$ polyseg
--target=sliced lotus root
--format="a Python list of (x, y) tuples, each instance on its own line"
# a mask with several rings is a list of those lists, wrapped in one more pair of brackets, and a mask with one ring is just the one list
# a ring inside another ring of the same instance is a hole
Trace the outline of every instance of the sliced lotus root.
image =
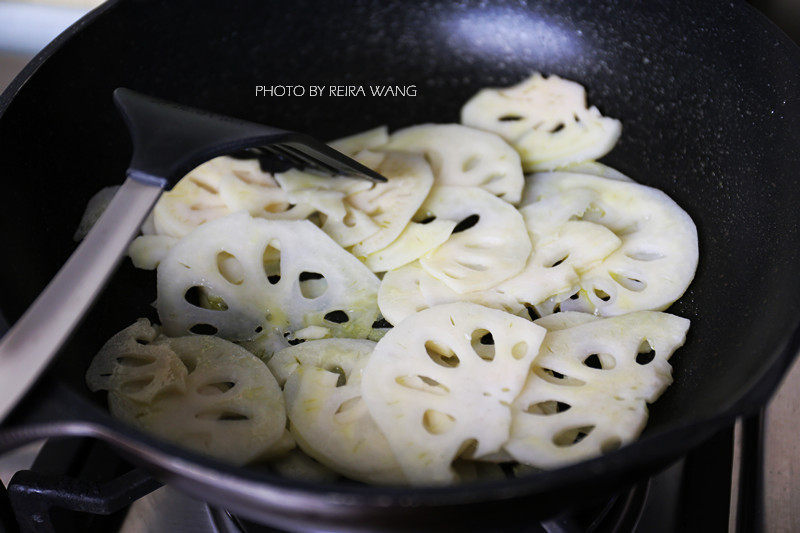
[(416, 484), (442, 484), (451, 482), (456, 478), (450, 464), (458, 457), (479, 458), (498, 452), (508, 437), (511, 417), (510, 405), (521, 389), (546, 331), (525, 319), (474, 304), (462, 302), (434, 307), (413, 315), (395, 327), (378, 343), (364, 371), (362, 393), (370, 412), (387, 439), (409, 482)]
[(450, 236), (457, 223), (449, 220), (434, 220), (424, 224), (411, 221), (394, 242), (384, 248), (365, 257), (363, 262), (374, 272), (384, 272), (396, 269), (416, 260), (445, 242)]
[(219, 196), (231, 212), (246, 211), (256, 217), (297, 219), (305, 216), (299, 212), (304, 209), (293, 206), (284, 191), (280, 188), (271, 174), (261, 170), (258, 160), (254, 159), (238, 159), (227, 157), (220, 157), (212, 160), (194, 170), (192, 174), (209, 173), (209, 181), (213, 180), (215, 176), (219, 176)]
[(278, 439), (263, 453), (258, 456), (254, 461), (272, 461), (285, 456), (297, 448), (297, 444), (294, 438), (288, 428), (286, 428)]
[(387, 178), (387, 182), (373, 184), (371, 189), (348, 196), (347, 203), (352, 207), (366, 214), (380, 229), (353, 247), (352, 252), (358, 257), (365, 257), (388, 246), (397, 239), (420, 207), (427, 196), (433, 183), (433, 175), (429, 165), (421, 156), (388, 152), (384, 154), (378, 154), (379, 164), (375, 162), (367, 164)]
[(463, 301), (470, 302), (518, 315), (526, 315), (526, 308), (517, 299), (494, 288), (460, 294), (426, 272), (417, 261), (397, 269), (387, 272), (382, 279), (378, 294), (378, 304), (382, 314), (388, 322), (395, 325), (414, 313), (439, 305)]
[[(604, 316), (611, 316), (639, 310), (663, 310), (681, 296), (693, 279), (698, 261), (697, 229), (688, 214), (663, 192), (643, 185), (582, 174), (556, 172), (533, 176), (532, 192), (540, 200), (524, 210), (531, 209), (541, 202), (559, 203), (565, 198), (576, 194), (589, 195), (583, 212), (571, 218), (612, 231), (621, 241), (620, 246), (601, 261), (580, 272), (578, 285), (584, 297), (591, 305), (591, 309), (583, 309)], [(575, 293), (565, 290), (564, 298), (572, 297)]]
[(609, 228), (586, 221), (572, 220), (584, 213), (591, 200), (590, 194), (581, 190), (541, 200), (520, 209), (528, 229), (533, 249), (521, 273), (497, 286), (497, 290), (512, 295), (527, 306), (533, 306), (547, 299), (564, 292), (579, 283), (580, 275), (602, 261), (621, 245), (621, 239)]
[(310, 457), (299, 449), (293, 449), (285, 455), (274, 460), (269, 464), (275, 472), (287, 478), (301, 480), (316, 483), (334, 482), (340, 477), (337, 473), (321, 464)]
[(531, 251), (531, 243), (523, 218), (512, 205), (479, 188), (472, 187), (435, 186), (419, 211), (426, 216), (459, 222), (450, 238), (443, 244), (420, 258), (420, 263), (426, 271), (456, 292), (463, 293), (488, 289), (517, 274), (522, 270)]
[(286, 193), (289, 200), (294, 204), (308, 206), (310, 212), (318, 217), (321, 229), (343, 247), (348, 247), (362, 241), (377, 232), (380, 228), (367, 214), (355, 208), (345, 201), (346, 196), (370, 189), (372, 184), (366, 180), (341, 176), (322, 175), (307, 171), (292, 169), (284, 173), (276, 174), (275, 178)]
[[(159, 358), (166, 362), (159, 366), (172, 366), (175, 360), (181, 366), (182, 388), (163, 388), (156, 394), (146, 399), (132, 394), (121, 376), (132, 372), (126, 358), (144, 359), (123, 348), (115, 358), (108, 352), (117, 344), (116, 337), (98, 355), (101, 368), (108, 360), (117, 365), (108, 381), (94, 382), (94, 370), (90, 369), (87, 380), (93, 388), (107, 388), (109, 392), (109, 408), (114, 416), (162, 438), (214, 457), (238, 464), (244, 464), (267, 453), (284, 433), (286, 420), (283, 398), (279, 386), (265, 365), (246, 350), (220, 338), (209, 336), (193, 336), (158, 340)], [(142, 379), (145, 366), (136, 368), (138, 379)], [(134, 327), (147, 326), (140, 321)], [(99, 377), (109, 372), (101, 369)], [(147, 390), (147, 384), (141, 390)]]
[(177, 238), (166, 235), (141, 235), (133, 240), (130, 245), (127, 252), (133, 263), (136, 268), (148, 270), (154, 270), (167, 255), (174, 244), (178, 242)]
[(611, 451), (635, 439), (645, 426), (647, 418), (646, 403), (655, 401), (672, 381), (668, 359), (684, 342), (689, 320), (663, 313), (642, 311), (616, 317), (590, 321), (563, 329), (551, 329), (546, 337), (523, 390), (514, 402), (511, 437), (504, 447), (517, 461), (542, 468), (549, 468), (593, 457)]
[(596, 159), (606, 154), (613, 148), (621, 133), (620, 121), (602, 116), (596, 107), (587, 108), (585, 89), (580, 85), (553, 75), (546, 78), (537, 73), (513, 87), (483, 89), (465, 104), (461, 111), (461, 122), (468, 126), (496, 133), (512, 144), (520, 154), (523, 167), (527, 172), (553, 169), (573, 163)]
[(329, 142), (329, 146), (346, 155), (352, 157), (365, 150), (371, 150), (386, 144), (389, 138), (387, 126), (381, 126), (363, 132), (342, 138)]
[(275, 353), (289, 346), (288, 338), (288, 334), (284, 334), (280, 329), (270, 326), (266, 326), (254, 337), (248, 340), (237, 342), (242, 346), (263, 361), (267, 363)]
[(595, 161), (582, 161), (584, 162), (574, 163), (560, 169), (561, 171), (583, 174), (587, 174), (620, 181), (630, 182), (634, 182), (633, 179), (619, 171), (611, 167)]
[[(633, 179), (613, 168), (595, 161), (583, 161), (585, 162), (575, 163), (559, 169), (558, 172), (565, 172), (579, 174), (586, 174), (619, 181), (634, 182)], [(538, 193), (534, 188), (536, 181), (534, 177), (540, 174), (547, 174), (547, 171), (526, 176), (525, 184), (522, 194), (522, 198), (519, 205), (526, 206), (540, 200), (536, 196)]]
[(165, 235), (177, 238), (183, 237), (200, 225), (208, 221), (223, 217), (231, 212), (219, 195), (219, 175), (208, 173), (196, 173), (190, 172), (169, 191), (163, 193), (153, 209), (153, 220), (155, 232), (160, 235)]
[(78, 227), (73, 236), (74, 241), (81, 241), (89, 232), (105, 211), (107, 207), (121, 186), (109, 186), (101, 189), (90, 198), (85, 209)]
[(328, 328), (321, 326), (310, 326), (296, 331), (286, 336), (288, 341), (297, 341), (301, 342), (309, 340), (318, 340), (331, 337), (331, 333)]
[(458, 479), (461, 483), (473, 483), (483, 481), (495, 481), (504, 480), (508, 478), (503, 469), (500, 465), (490, 462), (480, 461), (460, 460), (453, 463), (453, 469), (456, 471)]
[(533, 306), (535, 312), (541, 317), (546, 317), (552, 314), (559, 314), (562, 312), (577, 312), (583, 314), (594, 314), (597, 310), (581, 287), (576, 285)]
[[(335, 336), (359, 338), (367, 336), (378, 313), (376, 299), (379, 281), (369, 269), (339, 246), (309, 221), (279, 221), (252, 218), (245, 213), (238, 213), (203, 225), (175, 245), (158, 267), (158, 293), (157, 308), (166, 332), (172, 336), (194, 333), (212, 333), (230, 340), (246, 341), (272, 327), (285, 334), (314, 325), (329, 328)], [(199, 296), (204, 296), (212, 305), (204, 305)]]
[(281, 351), (272, 359), (273, 369), (280, 367), (276, 374), (281, 376), (287, 368), (287, 353), (296, 364), (286, 381), (284, 391), (291, 430), (301, 449), (316, 460), (349, 478), (372, 483), (403, 483), (405, 478), (385, 438), (369, 413), (361, 396), (361, 373), (376, 343), (341, 338), (307, 342)]
[(158, 394), (184, 391), (187, 371), (181, 361), (165, 342), (165, 338), (160, 336), (160, 329), (150, 324), (149, 320), (140, 317), (135, 323), (119, 332), (107, 341), (92, 361), (86, 375), (87, 386), (94, 392), (101, 390), (113, 390), (117, 394), (138, 402), (151, 402)]
[(570, 328), (600, 319), (599, 317), (591, 314), (573, 311), (564, 311), (562, 312), (547, 315), (534, 320), (534, 323), (544, 328), (550, 332)]
[(426, 124), (402, 129), (392, 134), (388, 142), (380, 149), (423, 154), (431, 164), (437, 185), (472, 186), (479, 187), (509, 202), (515, 203), (520, 200), (524, 180), (519, 156), (514, 149), (496, 134), (456, 124)]
[(154, 214), (152, 210), (145, 219), (140, 228), (142, 235), (153, 235), (157, 234), (155, 227), (154, 220)]

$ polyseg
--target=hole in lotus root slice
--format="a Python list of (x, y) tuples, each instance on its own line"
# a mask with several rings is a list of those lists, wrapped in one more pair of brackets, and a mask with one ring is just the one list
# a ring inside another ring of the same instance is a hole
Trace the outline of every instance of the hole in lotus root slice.
[(382, 317), (378, 317), (380, 318), (374, 322), (373, 321), (372, 328), (375, 329), (388, 329), (393, 327), (393, 325), (386, 320), (386, 319)]
[(310, 215), (306, 218), (316, 226), (320, 228), (326, 224), (328, 217), (323, 212), (315, 211)]
[(193, 373), (196, 369), (198, 363), (197, 358), (192, 355), (184, 353), (180, 353), (182, 354), (178, 354), (179, 359), (186, 369), (187, 373), (189, 374)]
[(480, 358), (487, 361), (492, 361), (495, 356), (495, 352), (494, 341), (491, 334), (487, 329), (480, 328), (473, 331), (471, 337), (471, 345)]
[(189, 332), (199, 335), (214, 335), (219, 331), (215, 326), (208, 324), (200, 324), (196, 324), (189, 328)]
[(481, 217), (477, 214), (472, 214), (460, 221), (455, 227), (452, 231), (452, 233), (459, 233), (471, 228), (477, 224)]
[[(339, 405), (334, 414), (334, 419), (344, 418), (346, 414), (347, 416), (352, 411), (360, 408), (363, 403), (361, 396), (356, 396), (346, 400)], [(340, 386), (337, 382), (337, 387)]]
[(197, 389), (198, 394), (205, 395), (217, 395), (226, 393), (234, 387), (236, 383), (229, 381), (220, 382), (210, 383), (203, 385)]
[(641, 261), (646, 262), (655, 261), (664, 258), (664, 256), (662, 253), (655, 251), (638, 250), (636, 251), (632, 251), (626, 252), (626, 256), (637, 261)]
[(481, 157), (477, 155), (473, 155), (464, 160), (462, 167), (462, 172), (468, 172), (473, 169), (477, 167), (481, 161)]
[(504, 122), (510, 122), (523, 120), (524, 117), (520, 115), (506, 114), (499, 117), (497, 121)]
[(583, 426), (564, 429), (555, 434), (552, 439), (553, 444), (559, 447), (566, 447), (574, 445), (578, 443), (591, 433), (594, 429), (595, 426), (591, 425), (592, 426)]
[(559, 258), (551, 261), (546, 261), (544, 265), (542, 265), (546, 268), (552, 268), (558, 266), (564, 262), (569, 256), (568, 252), (567, 254), (559, 254)]
[(600, 370), (608, 370), (613, 369), (616, 365), (616, 359), (612, 356), (608, 354), (602, 354), (594, 353), (584, 357), (583, 364), (587, 367)]
[(549, 416), (564, 412), (570, 409), (572, 406), (567, 403), (555, 400), (549, 400), (530, 404), (523, 410), (527, 414)]
[(184, 294), (184, 299), (190, 304), (196, 307), (202, 307), (201, 303), (202, 293), (203, 287), (199, 286), (193, 286), (188, 288)]
[(233, 411), (225, 410), (210, 410), (198, 412), (195, 417), (200, 420), (209, 420), (227, 422), (237, 422), (250, 420), (249, 416), (245, 414)]
[(186, 290), (184, 297), (187, 303), (196, 307), (213, 311), (225, 311), (228, 309), (228, 305), (222, 297), (214, 295), (205, 287), (195, 285)]
[(126, 354), (128, 355), (123, 355), (116, 358), (116, 362), (120, 365), (126, 367), (140, 367), (149, 365), (155, 362), (155, 358), (152, 356), (144, 354)]
[(599, 358), (598, 354), (590, 354), (583, 360), (583, 364), (589, 368), (598, 369), (602, 370), (603, 368), (602, 364)]
[(611, 299), (611, 295), (610, 295), (603, 290), (598, 288), (594, 288), (593, 291), (596, 297), (600, 299), (601, 301), (606, 302), (610, 301)]
[(395, 382), (404, 387), (442, 396), (449, 394), (449, 388), (432, 378), (422, 375), (418, 375), (414, 376), (399, 376), (395, 378)]
[(218, 194), (218, 189), (209, 183), (197, 178), (198, 177), (190, 176), (189, 181), (199, 188), (204, 190), (208, 193), (212, 195)]
[(221, 274), (225, 280), (234, 285), (240, 285), (244, 279), (244, 273), (242, 265), (236, 257), (229, 253), (222, 250), (217, 256), (217, 266)]
[(276, 240), (272, 240), (267, 245), (263, 253), (263, 264), (265, 273), (269, 282), (274, 285), (280, 281), (281, 267), (281, 260), (280, 243)]
[(647, 283), (639, 278), (642, 276), (634, 277), (630, 275), (617, 272), (610, 272), (609, 274), (613, 280), (621, 286), (631, 291), (638, 292), (644, 291), (647, 287)]
[(349, 315), (344, 311), (340, 310), (337, 310), (326, 313), (324, 316), (324, 319), (330, 322), (340, 324), (345, 323), (349, 321)]
[(315, 272), (304, 272), (299, 275), (299, 283), (300, 291), (303, 297), (309, 299), (314, 299), (320, 297), (327, 291), (328, 287), (327, 281), (323, 275)]
[(342, 367), (338, 365), (333, 365), (326, 368), (327, 371), (338, 375), (336, 385), (336, 387), (341, 387), (347, 385), (347, 377), (346, 373)]
[(586, 382), (579, 379), (567, 376), (553, 370), (545, 368), (536, 367), (533, 372), (541, 378), (549, 383), (566, 386), (582, 386), (586, 385)]
[(652, 348), (648, 340), (644, 339), (640, 344), (636, 358), (636, 362), (641, 365), (646, 365), (652, 362), (656, 355), (654, 348)]
[(475, 438), (470, 438), (465, 440), (460, 446), (455, 456), (455, 459), (472, 459), (474, 456), (478, 446), (478, 442)]
[(422, 424), (426, 431), (433, 435), (441, 435), (452, 430), (455, 425), (456, 419), (451, 415), (432, 409), (428, 409), (423, 413)]
[(460, 358), (450, 349), (437, 343), (433, 340), (425, 341), (425, 347), (427, 354), (433, 362), (440, 366), (447, 368), (456, 368), (460, 363)]

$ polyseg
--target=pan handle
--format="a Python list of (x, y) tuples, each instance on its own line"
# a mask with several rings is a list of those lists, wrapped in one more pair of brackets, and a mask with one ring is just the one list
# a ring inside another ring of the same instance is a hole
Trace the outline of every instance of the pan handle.
[(26, 444), (51, 437), (97, 437), (103, 434), (103, 423), (98, 415), (98, 411), (89, 402), (67, 386), (49, 375), (45, 375), (13, 411), (4, 425), (0, 429), (0, 455)]

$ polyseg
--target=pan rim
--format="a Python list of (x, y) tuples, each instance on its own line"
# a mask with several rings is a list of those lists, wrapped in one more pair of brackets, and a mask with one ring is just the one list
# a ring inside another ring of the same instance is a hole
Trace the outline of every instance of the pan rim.
[[(737, 417), (759, 408), (764, 404), (800, 349), (800, 317), (795, 317), (793, 328), (788, 326), (766, 364), (750, 378), (742, 393), (716, 414), (703, 417), (689, 423), (667, 426), (609, 454), (563, 467), (515, 479), (438, 487), (391, 487), (313, 483), (285, 478), (243, 467), (232, 466), (161, 441), (115, 419), (107, 412), (74, 393), (93, 410), (94, 420), (85, 422), (84, 431), (132, 451), (130, 444), (118, 440), (127, 439), (145, 446), (148, 458), (140, 457), (135, 462), (147, 462), (145, 467), (168, 475), (178, 475), (198, 483), (218, 484), (224, 481), (228, 492), (246, 495), (249, 490), (254, 498), (266, 488), (273, 489), (276, 505), (282, 505), (289, 495), (304, 498), (313, 495), (334, 506), (369, 506), (379, 509), (400, 504), (431, 507), (514, 498), (561, 489), (578, 482), (648, 466), (660, 461), (670, 461), (679, 454), (699, 444)], [(0, 96), (0, 120), (17, 95), (42, 65), (85, 27), (101, 16), (111, 11), (126, 0), (110, 0), (93, 10), (76, 22), (45, 47), (14, 79)], [(780, 43), (784, 52), (800, 65), (800, 48), (755, 8), (744, 2), (737, 2), (732, 8), (746, 9), (757, 23)], [(194, 486), (174, 480), (186, 491), (202, 497), (210, 496), (200, 485)]]

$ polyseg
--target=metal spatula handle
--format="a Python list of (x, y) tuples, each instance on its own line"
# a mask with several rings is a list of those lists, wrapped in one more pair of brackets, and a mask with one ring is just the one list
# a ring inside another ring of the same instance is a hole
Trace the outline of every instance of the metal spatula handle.
[(161, 193), (161, 187), (141, 183), (129, 178), (124, 183), (92, 230), (32, 305), (0, 341), (0, 422), (4, 419), (35, 381), (80, 322), (116, 267), (132, 238), (136, 235), (142, 222)]
[(279, 151), (297, 155), (303, 162), (327, 171), (381, 181), (385, 178), (309, 136), (184, 107), (123, 89), (116, 89), (114, 98), (130, 130), (134, 150), (126, 180), (103, 214), (77, 249), (33, 304), (0, 341), (0, 423), (5, 419), (68, 339), (102, 289), (164, 187), (181, 177), (201, 163), (214, 157), (245, 148), (271, 146)]

